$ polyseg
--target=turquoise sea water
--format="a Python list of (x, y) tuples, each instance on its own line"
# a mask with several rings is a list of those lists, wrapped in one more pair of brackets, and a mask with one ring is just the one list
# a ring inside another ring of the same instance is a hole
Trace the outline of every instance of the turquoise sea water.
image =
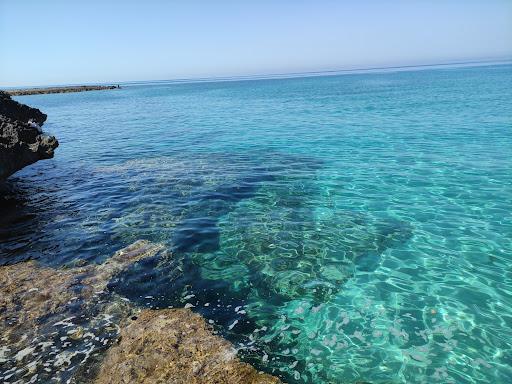
[(152, 259), (137, 265), (111, 284), (111, 289), (145, 307), (192, 306), (234, 343), (243, 359), (289, 383), (511, 383), (512, 373), (512, 65), (493, 66), (250, 81), (136, 84), (113, 91), (19, 97), (20, 101), (42, 109), (49, 117), (44, 129), (56, 135), (61, 143), (53, 160), (41, 162), (18, 173), (5, 188), (0, 223), (0, 264), (9, 264), (33, 258), (53, 266), (69, 265), (77, 261), (98, 262), (139, 238), (164, 242), (173, 253), (172, 259)]

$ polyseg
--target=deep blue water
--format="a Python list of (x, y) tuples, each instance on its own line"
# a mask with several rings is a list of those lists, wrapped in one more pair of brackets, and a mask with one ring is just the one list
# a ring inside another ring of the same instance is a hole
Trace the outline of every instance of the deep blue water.
[(111, 284), (111, 289), (141, 305), (155, 307), (192, 305), (240, 349), (241, 356), (261, 369), (281, 376), (288, 383), (512, 383), (512, 65), (493, 66), (250, 81), (138, 84), (111, 91), (18, 97), (23, 102), (41, 109), (50, 116), (44, 128), (58, 137), (60, 144), (55, 157), (21, 171), (4, 188), (0, 224), (0, 265), (34, 258), (55, 267), (79, 261), (100, 262), (116, 250), (140, 238), (164, 242), (173, 253), (172, 259), (151, 259), (137, 265)]

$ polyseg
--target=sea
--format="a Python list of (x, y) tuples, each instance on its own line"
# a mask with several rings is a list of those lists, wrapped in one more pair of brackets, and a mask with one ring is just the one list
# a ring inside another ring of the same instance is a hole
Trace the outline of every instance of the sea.
[(4, 198), (0, 204), (0, 266), (32, 260), (54, 268), (103, 262), (117, 250), (141, 238), (165, 244), (171, 257), (156, 257), (134, 265), (109, 284), (110, 290), (143, 308), (187, 307), (203, 316), (217, 332), (232, 343), (241, 359), (290, 383), (512, 383), (512, 64), (426, 67), (262, 78), (125, 83), (117, 90), (15, 97), (20, 101), (49, 114), (43, 130), (56, 136), (60, 143), (53, 159), (39, 162), (15, 174), (2, 188)]

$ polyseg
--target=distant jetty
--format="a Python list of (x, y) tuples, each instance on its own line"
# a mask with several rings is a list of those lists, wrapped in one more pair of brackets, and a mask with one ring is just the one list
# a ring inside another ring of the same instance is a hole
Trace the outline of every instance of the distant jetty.
[(119, 89), (121, 87), (118, 85), (110, 85), (106, 86), (102, 85), (98, 85), (96, 86), (75, 86), (53, 87), (31, 88), (27, 89), (23, 89), (5, 90), (5, 92), (11, 96), (37, 95), (38, 94), (65, 93), (80, 92), (90, 91), (105, 90)]

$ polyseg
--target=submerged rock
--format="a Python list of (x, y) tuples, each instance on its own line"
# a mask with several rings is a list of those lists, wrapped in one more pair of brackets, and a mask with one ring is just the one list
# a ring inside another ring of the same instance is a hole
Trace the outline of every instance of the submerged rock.
[(13, 100), (7, 93), (0, 91), (0, 180), (5, 179), (22, 168), (43, 159), (48, 159), (53, 157), (55, 148), (58, 148), (58, 140), (54, 137), (43, 134), (40, 127), (45, 121), (47, 116), (39, 110), (19, 103)]
[(128, 266), (139, 260), (155, 255), (165, 247), (160, 244), (156, 244), (141, 240), (117, 252), (104, 263), (99, 265), (93, 264), (82, 267), (58, 270), (40, 266), (34, 261), (0, 267), (0, 327), (2, 338), (11, 330), (18, 327), (23, 330), (37, 327), (37, 320), (41, 317), (64, 312), (68, 303), (74, 298), (83, 300), (92, 297), (94, 293), (103, 291), (111, 278)]
[[(82, 332), (79, 327), (86, 327), (92, 336), (112, 337), (112, 331), (97, 328), (116, 327), (112, 319), (115, 315), (117, 320), (129, 315), (133, 309), (127, 308), (125, 302), (120, 300), (109, 301), (106, 287), (111, 278), (136, 261), (153, 256), (164, 249), (164, 245), (141, 241), (137, 242), (117, 252), (102, 265), (91, 264), (81, 267), (65, 269), (56, 269), (40, 266), (37, 262), (33, 261), (0, 267), (0, 345), (7, 347), (0, 365), (0, 382), (5, 371), (15, 370), (21, 378), (27, 374), (28, 367), (36, 371), (41, 370), (40, 375), (44, 374), (44, 364), (53, 365), (54, 369), (47, 372), (54, 376), (58, 376), (59, 371), (69, 370), (72, 363), (70, 359), (66, 364), (57, 364), (62, 361), (62, 356), (87, 358), (89, 354), (84, 352), (89, 348), (94, 347), (94, 343), (82, 342), (68, 348), (63, 347), (68, 338), (80, 339)], [(49, 347), (53, 349), (53, 356), (46, 354)], [(22, 353), (31, 350), (29, 354)]]
[(95, 384), (145, 383), (173, 383), (177, 384), (210, 383), (250, 384), (281, 383), (276, 377), (260, 373), (251, 366), (236, 359), (236, 353), (230, 343), (219, 337), (212, 334), (212, 330), (200, 315), (195, 314), (188, 309), (167, 309), (163, 310), (145, 310), (140, 313), (137, 319), (122, 330), (119, 344), (111, 348), (103, 362)]
[(117, 252), (102, 265), (92, 264), (80, 267), (64, 269), (55, 269), (42, 266), (33, 261), (0, 267), (0, 345), (3, 349), (3, 357), (0, 363), (0, 382), (8, 377), (13, 381), (22, 380), (37, 374), (40, 381), (52, 378), (65, 382), (73, 377), (81, 365), (90, 363), (91, 357), (111, 345), (117, 336), (119, 322), (130, 315), (134, 310), (128, 303), (109, 293), (106, 288), (112, 277), (139, 260), (154, 256), (164, 250), (164, 245), (143, 241), (139, 241)]

